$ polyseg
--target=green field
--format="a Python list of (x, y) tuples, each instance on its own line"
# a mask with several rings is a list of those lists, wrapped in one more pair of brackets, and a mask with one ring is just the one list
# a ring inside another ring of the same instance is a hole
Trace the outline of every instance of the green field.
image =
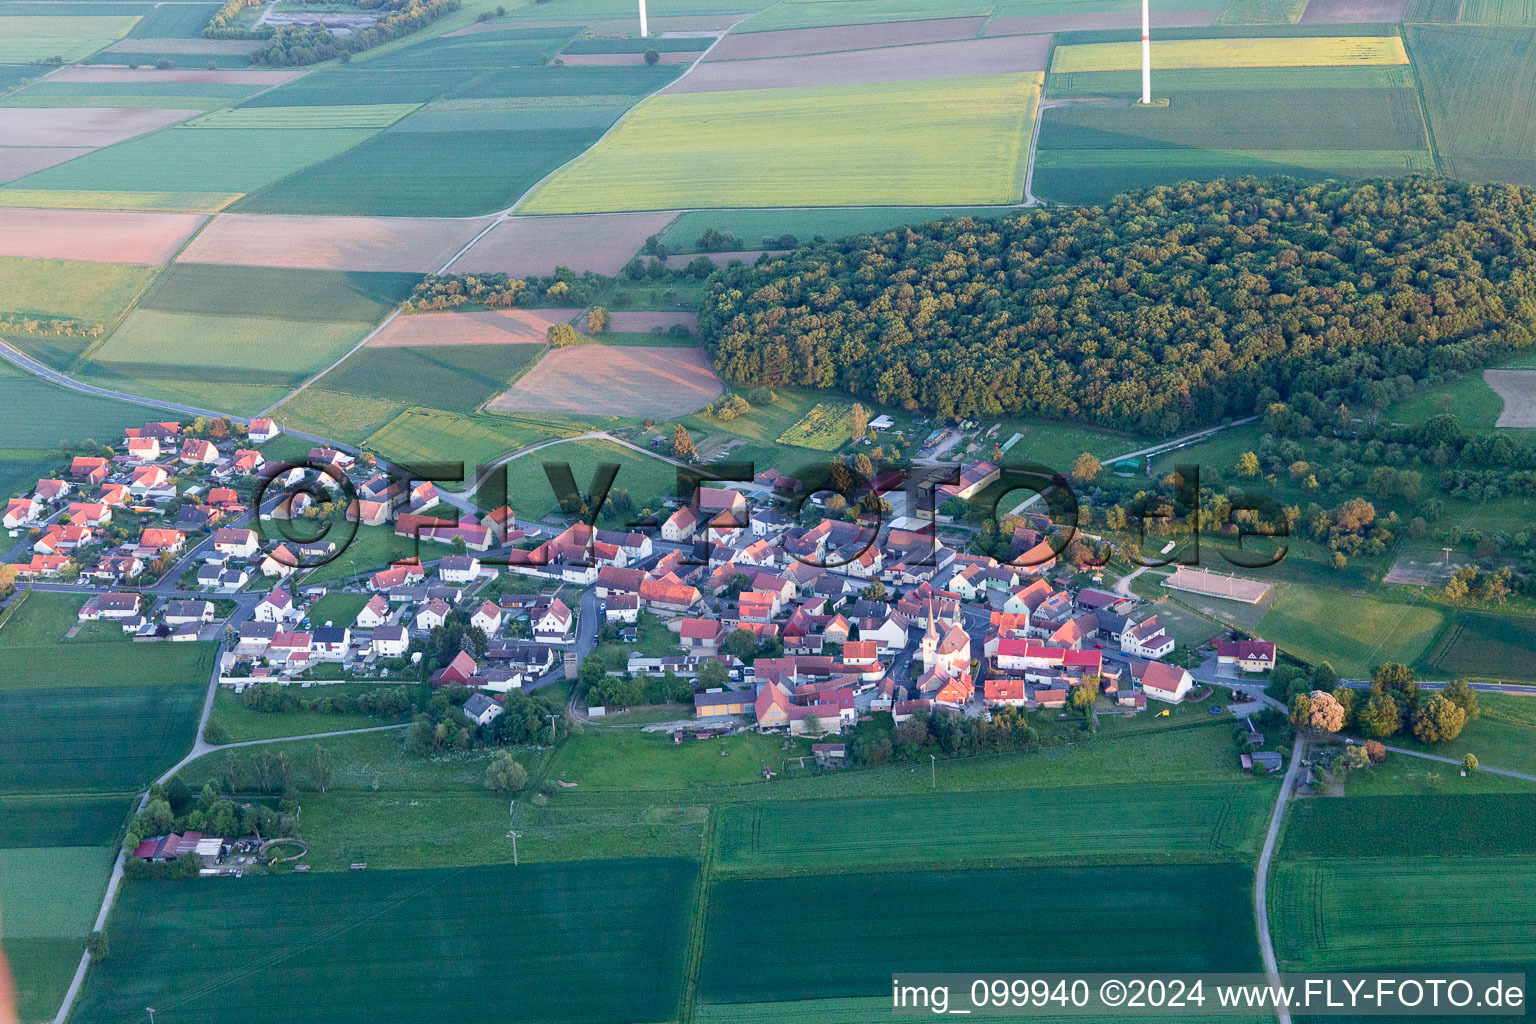
[[(1394, 36), (1340, 36), (1328, 37), (1291, 36), (1188, 39), (1165, 39), (1153, 42), (1152, 57), (1157, 67), (1175, 70), (1186, 68), (1316, 67), (1363, 65), (1398, 65), (1410, 63), (1400, 39)], [(1136, 41), (1060, 46), (1053, 51), (1051, 72), (1115, 71), (1139, 68), (1141, 60), (1141, 45)]]
[(199, 643), (136, 643), (112, 622), (85, 623), (76, 637), (65, 639), (66, 632), (78, 625), (76, 613), (87, 597), (79, 594), (31, 592), (0, 628), (0, 690), (29, 690), (65, 685), (110, 687), (144, 685), (173, 685), (205, 682), (213, 665), (213, 646)]
[(1474, 372), (1457, 382), (1413, 394), (1387, 407), (1383, 414), (1394, 422), (1420, 424), (1445, 412), (1453, 412), (1466, 430), (1480, 432), (1493, 430), (1504, 405), (1502, 398), (1486, 383), (1480, 373)]
[(1388, 661), (1418, 664), (1436, 640), (1444, 624), (1444, 614), (1435, 607), (1395, 600), (1391, 594), (1380, 595), (1297, 584), (1281, 584), (1269, 610), (1257, 627), (1258, 634), (1279, 644), (1285, 651), (1310, 662), (1330, 661), (1341, 675), (1352, 678), (1369, 677), (1376, 664)]
[[(1047, 109), (1040, 125), (1033, 189), (1042, 195), (1068, 202), (1102, 202), (1120, 191), (1189, 179), (1208, 180), (1223, 176), (1285, 173), (1308, 180), (1331, 176), (1397, 175), (1434, 169), (1423, 114), (1409, 67), (1198, 69), (1168, 71), (1157, 91), (1172, 96), (1169, 106), (1147, 109), (1121, 103), (1076, 103)], [(1051, 96), (1131, 98), (1139, 94), (1139, 81), (1123, 72), (1077, 72), (1051, 76)], [(1302, 108), (1309, 112), (1305, 119), (1293, 116)]]
[(1447, 964), (1521, 964), (1536, 960), (1536, 936), (1529, 927), (1529, 907), (1536, 896), (1536, 858), (1511, 856), (1495, 858), (1400, 857), (1347, 860), (1313, 860), (1279, 865), (1271, 882), (1269, 913), (1281, 970), (1386, 970)]
[[(532, 457), (519, 458), (508, 464), (506, 474), (506, 502), (518, 511), (519, 516), (535, 519), (555, 509), (556, 498), (543, 466), (545, 462), (567, 462), (580, 489), (585, 493), (599, 463), (616, 462), (620, 468), (613, 484), (614, 490), (627, 490), (637, 509), (658, 508), (662, 499), (675, 490), (678, 470), (670, 464), (600, 440), (578, 440), (559, 444), (541, 450)], [(499, 485), (489, 485), (480, 495), (480, 503), (494, 502), (490, 507), (504, 503), (487, 495), (499, 490)]]
[(357, 396), (329, 390), (320, 385), (306, 389), (284, 403), (273, 415), (283, 427), (316, 434), (349, 444), (360, 444), (406, 410), (401, 403)]
[(417, 540), (409, 537), (396, 537), (392, 528), (385, 526), (358, 526), (354, 536), (346, 523), (333, 527), (339, 542), (353, 537), (337, 557), (315, 568), (306, 575), (305, 580), (307, 584), (317, 584), (384, 569), (395, 561), (418, 556)]
[(74, 318), (90, 324), (110, 324), (119, 318), (155, 276), (153, 268), (121, 264), (0, 257), (0, 315), (11, 314)]
[(84, 847), (0, 848), (0, 907), (4, 907), (7, 944), (14, 939), (82, 938), (92, 929), (115, 853), (111, 845)]
[(46, 16), (14, 16), (0, 17), (0, 63), (24, 63), (60, 57), (67, 62), (79, 61), (128, 33), (139, 19), (134, 15), (70, 15), (62, 14)]
[(374, 133), (370, 130), (348, 129), (302, 131), (174, 128), (105, 148), (15, 181), (14, 187), (26, 189), (147, 191), (152, 192), (252, 192), (275, 180), (362, 143)]
[(388, 127), (414, 110), (418, 105), (406, 103), (344, 106), (242, 107), (216, 111), (187, 123), (185, 127), (254, 130), (381, 129)]
[(674, 744), (668, 733), (627, 730), (591, 730), (568, 739), (560, 746), (550, 777), (577, 783), (581, 791), (670, 791), (749, 783), (760, 780), (765, 764), (778, 771), (784, 759), (783, 738), (754, 733), (740, 733), (718, 741)]
[[(210, 722), (219, 726), (228, 742), (281, 738), (350, 729), (359, 729), (397, 723), (401, 719), (379, 719), (360, 713), (334, 714), (299, 711), (279, 713), (259, 712), (246, 708), (241, 698), (222, 686), (216, 696)], [(312, 688), (303, 692), (305, 697), (313, 697), (370, 691), (393, 683), (377, 683), (328, 685), (322, 689)]]
[(699, 993), (700, 1002), (722, 1004), (888, 995), (893, 972), (995, 972), (1069, 970), (1255, 970), (1259, 960), (1251, 901), (1252, 871), (1244, 865), (1225, 864), (1140, 868), (1056, 868), (904, 874), (846, 875), (724, 881), (711, 885)]
[(777, 438), (778, 443), (824, 451), (835, 451), (851, 439), (851, 424), (849, 414), (853, 405), (845, 402), (829, 401), (819, 403)]
[(43, 449), (68, 441), (92, 439), (107, 443), (119, 441), (125, 427), (139, 425), (162, 414), (148, 407), (122, 401), (93, 397), (50, 384), (25, 374), (7, 362), (0, 361), (0, 434), (7, 448)]
[(407, 347), (364, 347), (323, 378), (325, 389), (411, 405), (429, 406), (453, 412), (474, 413), (481, 404), (505, 390), (511, 381), (536, 362), (546, 346), (530, 344)]
[(183, 379), (269, 385), (295, 382), (333, 361), (364, 336), (372, 325), (365, 322), (301, 321), (255, 316), (214, 316), (135, 309), (106, 343), (91, 354), (91, 361), (108, 373), (162, 380)]
[[(521, 208), (529, 214), (688, 207), (831, 206), (906, 202), (914, 204), (1011, 202), (1020, 196), (1027, 140), (1042, 78), (1036, 73), (855, 86), (665, 95), (646, 100), (599, 144), (540, 185)], [(951, 154), (963, 150), (968, 158), (957, 168)]]
[(1536, 98), (1536, 29), (1414, 24), (1403, 29), (1422, 81), (1426, 113), (1443, 169), (1448, 174), (1468, 180), (1536, 184), (1536, 122), (1527, 114)]
[(1460, 22), (1467, 24), (1486, 24), (1520, 26), (1536, 26), (1536, 4), (1529, 0), (1466, 0), (1462, 7)]
[[(891, 20), (943, 18), (987, 15), (999, 6), (989, 0), (844, 0), (828, 3), (823, 0), (786, 0), (786, 2), (766, 5), (767, 9), (742, 24), (736, 31), (750, 32), (797, 28), (812, 28), (848, 24), (865, 24)], [(747, 9), (764, 4), (742, 4)]]
[(191, 749), (206, 688), (206, 681), (176, 685), (124, 686), (78, 686), (0, 691), (0, 791), (17, 792), (74, 790), (121, 792), (146, 785)]
[(1444, 856), (1536, 855), (1536, 794), (1494, 793), (1432, 796), (1388, 796), (1294, 801), (1288, 812), (1280, 855), (1287, 860), (1310, 858), (1338, 859), (1407, 856)]
[(1426, 662), (1435, 670), (1448, 676), (1466, 676), (1511, 680), (1527, 680), (1536, 675), (1536, 620), (1528, 616), (1470, 612), (1457, 615), (1451, 628), (1427, 656)]
[(715, 822), (716, 851), (712, 869), (718, 874), (806, 874), (864, 869), (877, 862), (883, 869), (968, 867), (1037, 863), (1109, 864), (1228, 861), (1255, 853), (1274, 803), (1272, 785), (1217, 785), (1166, 787), (1137, 785), (1088, 789), (1014, 790), (899, 799), (739, 805), (724, 808)]
[(21, 795), (0, 796), (0, 848), (60, 846), (75, 847), (113, 845), (133, 805), (131, 794), (114, 794), (49, 795), (44, 797)]
[(77, 1011), (84, 1020), (118, 1020), (135, 1016), (145, 1004), (168, 1016), (192, 1013), (210, 1024), (245, 1022), (258, 1002), (289, 1024), (441, 1021), (445, 1014), (557, 1024), (666, 1021), (677, 1013), (697, 866), (685, 860), (638, 860), (418, 871), (251, 877), (236, 885), (199, 887), (177, 883), (131, 882), (125, 886), (108, 930), (113, 956), (89, 975)]
[(476, 468), (519, 449), (554, 437), (581, 432), (575, 428), (552, 421), (515, 419), (489, 415), (468, 416), (441, 410), (410, 408), (368, 438), (368, 446), (391, 458), (397, 458), (406, 462), (463, 461), (471, 475)]
[(166, 268), (140, 302), (140, 308), (170, 313), (236, 317), (266, 317), (284, 320), (377, 323), (410, 294), (421, 275), (405, 273), (357, 272), (231, 266), (218, 264), (175, 263)]
[(1307, 7), (1307, 0), (1227, 0), (1218, 14), (1217, 25), (1295, 24), (1299, 22)]

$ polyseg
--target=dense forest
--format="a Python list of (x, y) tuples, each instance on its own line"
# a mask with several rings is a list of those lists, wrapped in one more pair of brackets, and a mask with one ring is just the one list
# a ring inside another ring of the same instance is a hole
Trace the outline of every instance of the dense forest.
[(1105, 207), (1041, 209), (1001, 220), (952, 219), (877, 235), (810, 244), (760, 266), (725, 269), (707, 284), (698, 321), (722, 376), (736, 385), (833, 387), (882, 402), (959, 418), (1018, 413), (1088, 421), (1162, 436), (1263, 410), (1277, 398), (1313, 397), (1380, 407), (1407, 381), (1439, 380), (1531, 343), (1536, 306), (1536, 192), (1520, 187), (1472, 185), (1438, 178), (1312, 183), (1279, 177), (1183, 184), (1121, 195)]

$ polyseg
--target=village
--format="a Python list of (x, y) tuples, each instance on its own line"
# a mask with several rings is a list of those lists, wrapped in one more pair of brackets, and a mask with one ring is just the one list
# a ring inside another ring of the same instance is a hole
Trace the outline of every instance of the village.
[[(1275, 667), (1275, 644), (1232, 635), (1201, 660), (1182, 652), (1144, 600), (1059, 562), (1044, 515), (1016, 517), (1010, 561), (957, 550), (940, 539), (938, 505), (972, 497), (997, 480), (1000, 470), (990, 462), (963, 464), (951, 482), (878, 529), (831, 515), (818, 498), (797, 518), (786, 500), (798, 483), (772, 469), (730, 486), (700, 486), (648, 529), (606, 530), (577, 522), (562, 529), (519, 521), (507, 505), (481, 515), (447, 503), (434, 484), (404, 481), (372, 460), (325, 447), (291, 448), (293, 463), (274, 476), (260, 448), (281, 435), (270, 421), (258, 419), (221, 437), (195, 437), (174, 421), (130, 429), (112, 455), (75, 456), (65, 472), (7, 503), (4, 525), (18, 539), (11, 568), (20, 584), (80, 592), (79, 621), (116, 623), (136, 641), (218, 642), (217, 682), (238, 692), (251, 685), (381, 680), (464, 688), (463, 713), (477, 727), (495, 721), (509, 693), (573, 679), (598, 643), (633, 647), (613, 671), (634, 679), (670, 679), (691, 687), (694, 719), (676, 733), (701, 737), (748, 728), (824, 738), (844, 733), (870, 714), (887, 711), (897, 724), (919, 712), (990, 717), (996, 709), (1078, 709), (1130, 715), (1208, 695), (1209, 682), (1232, 688)], [(414, 542), (419, 554), (353, 577), (306, 583), (309, 569), (337, 555), (336, 541), (261, 540), (257, 524), (306, 518), (347, 522)], [(335, 592), (358, 594), (362, 605), (349, 620), (317, 619), (310, 611)], [(336, 509), (313, 504), (325, 495), (301, 485), (321, 476), (345, 480), (356, 496)], [(587, 720), (620, 713), (592, 696), (594, 673), (584, 673)], [(429, 655), (430, 639), (451, 627), (457, 640)], [(840, 758), (836, 744), (818, 744), (819, 756)]]

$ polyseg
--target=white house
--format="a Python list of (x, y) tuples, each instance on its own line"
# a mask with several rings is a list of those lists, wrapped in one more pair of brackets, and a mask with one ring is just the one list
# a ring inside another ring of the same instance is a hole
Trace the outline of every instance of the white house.
[(1163, 629), (1156, 616), (1152, 616), (1141, 623), (1126, 629), (1121, 636), (1121, 652), (1143, 658), (1161, 659), (1174, 651), (1175, 641)]
[(355, 624), (359, 629), (376, 629), (387, 624), (389, 613), (389, 602), (383, 595), (375, 593), (370, 599), (363, 609), (356, 615)]
[(450, 610), (446, 602), (438, 598), (434, 598), (419, 610), (415, 618), (415, 625), (418, 630), (425, 631), (444, 625)]
[(494, 603), (487, 600), (473, 613), (470, 619), (470, 625), (480, 629), (488, 636), (494, 635), (501, 627), (503, 617), (501, 609)]
[(467, 584), (472, 582), (480, 575), (481, 565), (477, 557), (470, 555), (448, 556), (439, 561), (439, 577), (443, 582), (451, 584)]
[(606, 621), (633, 624), (638, 621), (639, 599), (637, 594), (615, 594), (606, 599), (605, 616)]
[(482, 726), (487, 725), (504, 712), (500, 704), (482, 694), (474, 694), (462, 706), (463, 714), (477, 725)]
[(262, 444), (278, 436), (281, 432), (272, 419), (266, 418), (255, 418), (250, 422), (247, 433), (247, 437), (252, 443)]
[(375, 629), (372, 636), (372, 645), (374, 653), (381, 658), (397, 658), (406, 655), (409, 644), (407, 632), (403, 627), (386, 625)]
[(224, 528), (216, 531), (214, 535), (214, 550), (228, 557), (245, 559), (254, 556), (258, 550), (258, 538), (256, 532), (250, 529)]
[(294, 617), (295, 610), (291, 595), (283, 589), (274, 589), (256, 605), (253, 615), (254, 620), (260, 622), (282, 623)]
[(558, 598), (552, 598), (548, 604), (541, 609), (535, 609), (531, 616), (533, 635), (537, 642), (547, 644), (566, 644), (571, 642), (571, 634), (574, 618), (570, 608)]
[(1178, 703), (1183, 701), (1193, 686), (1193, 680), (1187, 669), (1152, 660), (1132, 669), (1132, 676), (1139, 682), (1146, 697), (1170, 703)]

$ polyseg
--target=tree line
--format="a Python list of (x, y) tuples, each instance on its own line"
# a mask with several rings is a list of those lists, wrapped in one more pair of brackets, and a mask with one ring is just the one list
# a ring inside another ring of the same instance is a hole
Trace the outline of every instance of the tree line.
[(274, 67), (303, 66), (338, 57), (348, 59), (351, 55), (416, 32), (429, 23), (459, 8), (462, 0), (409, 0), (378, 21), (340, 37), (321, 25), (282, 27), (251, 55), (252, 63)]
[(1263, 410), (1266, 389), (1280, 399), (1301, 391), (1371, 404), (1398, 378), (1424, 380), (1461, 372), (1530, 344), (1536, 303), (1531, 246), (1536, 215), (1530, 189), (1460, 183), (1439, 178), (1312, 183), (1278, 177), (1181, 184), (1119, 195), (1103, 208), (1046, 209), (992, 222), (961, 218), (805, 246), (757, 266), (726, 268), (706, 283), (698, 320), (721, 375), (737, 385), (833, 388), (952, 419), (1027, 414), (1166, 435)]

